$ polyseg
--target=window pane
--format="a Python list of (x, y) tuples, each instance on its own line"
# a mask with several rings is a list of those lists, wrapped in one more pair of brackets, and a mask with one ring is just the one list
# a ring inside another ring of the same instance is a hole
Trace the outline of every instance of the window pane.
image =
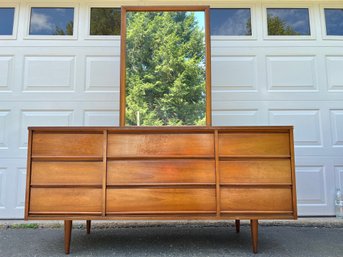
[(230, 9), (226, 9), (215, 8), (211, 10), (211, 22), (210, 20), (211, 28), (211, 35), (224, 35), (235, 36), (248, 35), (252, 35), (251, 24), (251, 13), (250, 8), (246, 8), (240, 9), (236, 8)]
[(268, 35), (311, 35), (310, 29), (309, 14), (308, 8), (267, 8)]
[(30, 35), (73, 35), (74, 8), (32, 8), (31, 11), (30, 29), (29, 32)]
[(91, 8), (90, 34), (91, 35), (120, 35), (121, 13), (119, 8)]
[(15, 8), (0, 8), (0, 35), (12, 35), (13, 33), (14, 16)]
[(343, 35), (343, 9), (324, 9), (325, 13), (326, 29), (327, 35)]

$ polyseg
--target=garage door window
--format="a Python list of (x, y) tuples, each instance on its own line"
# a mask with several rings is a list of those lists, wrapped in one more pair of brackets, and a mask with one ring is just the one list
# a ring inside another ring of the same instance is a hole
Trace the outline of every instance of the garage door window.
[(267, 8), (267, 18), (268, 36), (310, 36), (311, 34), (310, 25), (309, 12), (308, 8)]
[(90, 23), (90, 35), (101, 36), (111, 36), (120, 35), (120, 31), (121, 13), (119, 8), (91, 8)]
[(14, 19), (15, 8), (2, 8), (1, 6), (0, 11), (0, 36), (9, 36), (13, 35), (13, 31)]
[(211, 29), (211, 35), (216, 36), (252, 36), (251, 17), (251, 8), (211, 8), (211, 23), (210, 21)]
[(326, 33), (327, 36), (343, 36), (343, 9), (325, 8), (324, 11), (325, 15)]
[(50, 8), (32, 7), (31, 10), (30, 24), (29, 31), (29, 35), (59, 36), (72, 36), (74, 33), (74, 8)]

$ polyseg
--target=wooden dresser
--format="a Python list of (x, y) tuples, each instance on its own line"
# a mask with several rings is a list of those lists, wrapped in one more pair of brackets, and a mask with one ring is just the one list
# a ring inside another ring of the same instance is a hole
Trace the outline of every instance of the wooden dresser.
[(69, 254), (72, 220), (87, 220), (87, 229), (89, 233), (91, 220), (150, 219), (177, 220), (183, 219), (226, 220), (235, 220), (238, 233), (240, 220), (246, 219), (251, 221), (253, 251), (257, 252), (258, 219), (297, 219), (294, 161), (293, 127), (165, 127), (161, 128), (131, 127), (124, 128), (114, 127), (29, 127), (29, 133), (25, 219), (65, 220), (65, 251)]

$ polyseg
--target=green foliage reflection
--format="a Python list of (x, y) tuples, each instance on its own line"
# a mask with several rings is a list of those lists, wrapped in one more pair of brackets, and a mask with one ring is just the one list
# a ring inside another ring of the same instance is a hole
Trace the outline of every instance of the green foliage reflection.
[(271, 15), (268, 15), (267, 17), (268, 29), (268, 35), (300, 35), (300, 33), (295, 31), (291, 26), (287, 25), (285, 21), (283, 21), (280, 17)]
[(205, 43), (203, 27), (199, 25), (193, 12), (127, 12), (126, 54), (126, 125), (160, 126), (165, 125), (205, 125), (206, 102), (205, 87)]
[(90, 31), (90, 35), (120, 35), (121, 17), (121, 13), (119, 8), (91, 8), (91, 14)]

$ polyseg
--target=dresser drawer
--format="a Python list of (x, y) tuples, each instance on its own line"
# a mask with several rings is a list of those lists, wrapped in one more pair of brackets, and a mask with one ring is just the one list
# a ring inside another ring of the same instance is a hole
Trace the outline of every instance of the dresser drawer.
[(93, 188), (31, 188), (30, 201), (30, 205), (29, 210), (31, 214), (40, 213), (47, 214), (70, 213), (80, 213), (97, 212), (101, 213), (102, 194), (102, 190)]
[(104, 167), (102, 162), (49, 162), (33, 161), (31, 168), (31, 185), (102, 185), (102, 174)]
[(206, 189), (164, 188), (132, 188), (128, 189), (107, 189), (107, 203), (106, 212), (111, 213), (118, 213), (122, 212), (131, 213), (156, 213), (191, 212), (215, 212), (216, 206), (215, 189)]
[(103, 134), (69, 133), (47, 133), (33, 132), (32, 149), (32, 157), (41, 156), (51, 156), (56, 157), (60, 156), (75, 157), (101, 157), (103, 150)]
[(190, 156), (203, 157), (214, 156), (214, 138), (213, 134), (200, 133), (198, 134), (108, 134), (108, 157), (156, 157), (180, 156), (185, 157)]
[(290, 188), (250, 188), (246, 187), (234, 188), (229, 188), (221, 187), (221, 211), (242, 212), (273, 212), (292, 211), (292, 193)]
[(290, 156), (290, 149), (289, 134), (285, 133), (224, 133), (219, 135), (219, 155), (224, 157), (227, 156), (268, 156)]
[(157, 183), (215, 183), (215, 162), (212, 160), (140, 160), (138, 161), (112, 161), (108, 162), (108, 170), (107, 181), (108, 185), (123, 184)]
[(241, 160), (221, 161), (219, 162), (220, 180), (221, 183), (287, 183), (291, 184), (291, 164), (290, 160), (286, 159), (282, 160), (272, 159), (267, 160)]

